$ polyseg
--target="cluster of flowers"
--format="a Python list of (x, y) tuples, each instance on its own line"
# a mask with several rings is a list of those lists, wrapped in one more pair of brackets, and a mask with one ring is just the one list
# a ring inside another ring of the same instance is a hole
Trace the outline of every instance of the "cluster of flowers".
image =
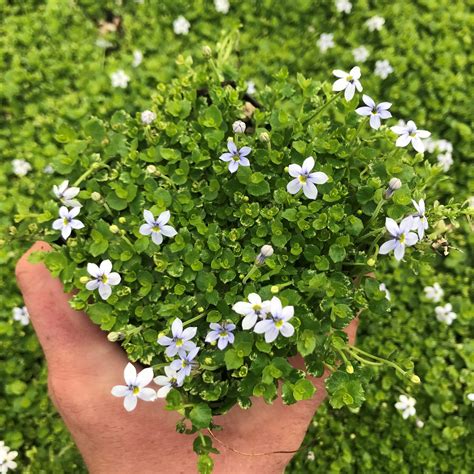
[(26, 326), (29, 324), (30, 320), (29, 314), (27, 309), (26, 306), (22, 306), (24, 307), (14, 307), (12, 311), (12, 314), (13, 320), (18, 321), (21, 325)]
[(443, 171), (447, 172), (453, 163), (452, 152), (453, 154), (453, 147), (452, 143), (447, 140), (443, 139), (436, 140), (429, 138), (425, 140), (425, 144), (426, 150), (430, 153), (438, 152), (437, 157), (438, 164), (443, 168)]
[(14, 460), (18, 455), (18, 451), (12, 451), (9, 446), (5, 445), (4, 441), (0, 441), (0, 474), (6, 474), (10, 470), (16, 470), (17, 464)]
[[(171, 337), (162, 334), (157, 341), (159, 345), (166, 347), (165, 353), (168, 358), (178, 357), (170, 362), (164, 369), (165, 374), (153, 378), (153, 368), (143, 369), (138, 375), (133, 365), (128, 363), (124, 371), (125, 385), (113, 386), (111, 393), (117, 397), (124, 397), (124, 406), (127, 411), (131, 411), (136, 407), (138, 399), (146, 401), (153, 401), (158, 398), (165, 398), (171, 389), (182, 386), (186, 377), (190, 376), (193, 368), (197, 367), (196, 357), (200, 349), (193, 340), (197, 333), (197, 327), (183, 327), (187, 324), (176, 318), (171, 325)], [(279, 298), (274, 297), (269, 301), (263, 301), (258, 294), (252, 293), (248, 295), (248, 301), (241, 301), (234, 304), (233, 309), (236, 313), (243, 315), (242, 326), (244, 330), (253, 329), (256, 334), (264, 334), (266, 343), (272, 343), (280, 334), (285, 337), (291, 337), (294, 333), (294, 328), (290, 322), (294, 314), (294, 306), (283, 307)], [(211, 323), (205, 341), (223, 350), (235, 340), (233, 332), (236, 328), (235, 324), (226, 321), (222, 323)], [(152, 380), (161, 387), (157, 392), (147, 386)]]
[[(443, 306), (435, 306), (435, 312), (437, 320), (446, 324), (451, 325), (453, 321), (457, 318), (457, 314), (452, 311), (452, 307), (451, 303), (448, 303)], [(429, 300), (435, 303), (439, 303), (442, 299), (444, 295), (444, 292), (439, 283), (435, 282), (432, 286), (428, 286), (424, 288), (425, 297)]]

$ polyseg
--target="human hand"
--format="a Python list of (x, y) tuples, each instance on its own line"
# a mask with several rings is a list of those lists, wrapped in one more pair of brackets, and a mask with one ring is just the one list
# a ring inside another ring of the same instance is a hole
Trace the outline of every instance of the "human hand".
[[(17, 263), (17, 280), (47, 361), (49, 394), (75, 441), (90, 472), (94, 474), (139, 472), (145, 474), (165, 471), (170, 474), (196, 471), (196, 458), (192, 448), (193, 438), (176, 432), (175, 425), (180, 418), (179, 414), (165, 410), (165, 400), (158, 399), (152, 403), (140, 403), (131, 414), (123, 409), (123, 400), (113, 397), (110, 392), (112, 387), (123, 382), (123, 371), (128, 359), (120, 346), (108, 341), (104, 332), (94, 325), (84, 313), (72, 310), (60, 281), (52, 276), (43, 264), (32, 264), (27, 259), (32, 252), (52, 250), (45, 242), (37, 242)], [(326, 375), (321, 378), (311, 378), (317, 390), (313, 399), (286, 406), (279, 399), (269, 406), (260, 398), (254, 399), (252, 407), (246, 411), (235, 405), (227, 415), (215, 417), (214, 422), (224, 428), (218, 432), (216, 446), (222, 453), (215, 456), (215, 473), (242, 474), (257, 472), (264, 474), (281, 473), (300, 445), (315, 411), (325, 398), (324, 379)], [(357, 325), (356, 319), (347, 329), (350, 341), (354, 341)], [(304, 367), (302, 358), (294, 358), (291, 363), (300, 368)], [(285, 453), (258, 455), (276, 451), (289, 451)]]

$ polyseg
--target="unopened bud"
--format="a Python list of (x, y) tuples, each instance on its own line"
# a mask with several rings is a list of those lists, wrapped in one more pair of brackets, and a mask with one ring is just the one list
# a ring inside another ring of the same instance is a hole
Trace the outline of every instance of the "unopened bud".
[(117, 234), (120, 230), (118, 226), (114, 224), (113, 224), (109, 226), (109, 229), (112, 233)]
[(266, 142), (265, 143), (270, 141), (270, 136), (268, 132), (261, 132), (259, 136), (259, 140), (262, 142)]
[(118, 223), (125, 224), (126, 222), (126, 218), (122, 216), (120, 217), (119, 217), (118, 221), (120, 222)]
[(204, 362), (204, 364), (209, 366), (213, 363), (213, 359), (210, 357), (205, 357)]
[(272, 294), (276, 294), (279, 293), (279, 287), (277, 285), (273, 285), (270, 290)]
[(208, 45), (204, 45), (202, 49), (202, 53), (204, 57), (210, 57), (212, 54), (212, 50)]
[(352, 365), (349, 363), (347, 364), (346, 365), (346, 371), (349, 375), (350, 374), (354, 373), (354, 369)]
[(410, 379), (412, 383), (417, 384), (421, 383), (421, 380), (417, 375), (413, 374)]
[(243, 121), (239, 120), (233, 123), (232, 128), (235, 134), (236, 133), (244, 133), (246, 129), (246, 125)]
[(386, 189), (384, 193), (384, 197), (385, 199), (389, 199), (393, 195), (395, 191), (401, 188), (402, 184), (401, 180), (397, 178), (392, 178), (389, 182), (388, 188)]
[(98, 202), (96, 201), (100, 201), (102, 197), (100, 193), (96, 192), (92, 192), (91, 194), (91, 198), (92, 200)]
[(80, 280), (79, 280), (81, 284), (86, 284), (90, 279), (90, 278), (86, 276), (84, 276), (80, 277)]
[(272, 256), (274, 252), (273, 246), (269, 245), (263, 245), (256, 259), (256, 263), (257, 265), (261, 265), (264, 263), (265, 259)]
[(111, 342), (114, 342), (121, 341), (125, 339), (125, 334), (121, 332), (111, 332), (107, 335), (107, 339)]
[(157, 170), (156, 166), (152, 165), (148, 165), (146, 168), (146, 171), (151, 174), (154, 174)]
[(373, 266), (374, 266), (376, 262), (375, 259), (371, 258), (367, 260), (367, 265), (372, 267)]

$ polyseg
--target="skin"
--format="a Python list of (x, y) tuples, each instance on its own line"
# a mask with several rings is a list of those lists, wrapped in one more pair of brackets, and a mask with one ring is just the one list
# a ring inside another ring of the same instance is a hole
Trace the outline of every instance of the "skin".
[[(171, 474), (196, 472), (196, 457), (192, 450), (193, 437), (176, 433), (175, 428), (179, 415), (164, 409), (165, 401), (145, 402), (139, 400), (137, 408), (129, 414), (123, 409), (123, 398), (115, 398), (110, 393), (112, 386), (123, 383), (123, 371), (128, 359), (119, 345), (108, 341), (104, 332), (91, 322), (86, 314), (72, 310), (68, 303), (69, 296), (58, 279), (52, 277), (44, 265), (27, 262), (31, 252), (52, 250), (48, 243), (38, 242), (18, 262), (16, 270), (17, 280), (47, 361), (49, 395), (71, 433), (90, 472), (94, 474), (139, 472), (143, 474), (163, 472)], [(246, 453), (268, 453), (274, 451), (293, 451), (299, 448), (314, 413), (325, 398), (324, 379), (327, 373), (321, 378), (311, 380), (318, 389), (313, 399), (285, 407), (279, 399), (271, 405), (265, 404), (262, 399), (255, 399), (251, 409), (243, 410), (236, 406), (227, 414), (214, 419), (224, 429), (215, 433), (217, 438), (228, 447)], [(265, 474), (281, 473), (292, 457), (293, 453), (250, 456), (236, 453), (214, 441), (221, 454), (214, 456), (216, 474), (254, 473)], [(357, 327), (357, 320), (346, 329), (353, 344)], [(304, 367), (302, 358), (294, 358), (291, 363), (300, 368)]]

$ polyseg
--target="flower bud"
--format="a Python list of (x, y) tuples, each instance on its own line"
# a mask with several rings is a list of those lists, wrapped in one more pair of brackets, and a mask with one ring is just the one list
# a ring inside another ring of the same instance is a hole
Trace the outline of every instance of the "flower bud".
[(270, 136), (268, 132), (261, 132), (259, 136), (259, 140), (266, 143), (270, 141)]
[(98, 202), (96, 201), (100, 201), (102, 197), (100, 193), (96, 192), (92, 192), (91, 194), (91, 198), (92, 200)]
[(279, 293), (279, 287), (277, 285), (273, 285), (270, 290), (272, 294), (276, 294)]
[(346, 366), (346, 371), (349, 375), (350, 374), (354, 373), (354, 369), (352, 365), (349, 363), (347, 363)]
[(120, 222), (118, 223), (125, 224), (126, 222), (126, 218), (122, 216), (120, 217), (119, 217), (118, 221)]
[(412, 383), (417, 384), (421, 383), (421, 380), (417, 375), (413, 374), (410, 379)]
[(374, 266), (376, 262), (375, 259), (371, 258), (367, 260), (367, 265), (372, 267), (373, 266)]
[(213, 364), (213, 359), (210, 357), (205, 357), (204, 362), (204, 364), (209, 366)]
[(274, 252), (273, 246), (269, 245), (263, 245), (256, 259), (256, 263), (257, 265), (261, 265), (264, 263), (265, 259), (272, 256)]
[(113, 234), (117, 234), (120, 230), (117, 225), (113, 224), (109, 226), (109, 229)]
[(212, 53), (212, 49), (207, 45), (204, 45), (202, 49), (202, 53), (204, 57), (211, 57)]
[(141, 113), (141, 122), (146, 125), (150, 125), (156, 118), (156, 114), (153, 112), (149, 110), (146, 110)]
[(243, 121), (239, 120), (233, 123), (232, 128), (235, 134), (236, 133), (244, 133), (246, 129), (246, 125)]
[(121, 332), (111, 332), (107, 335), (107, 339), (111, 342), (113, 342), (122, 341), (124, 338), (125, 340), (125, 334)]
[(146, 168), (146, 171), (151, 174), (154, 174), (157, 170), (156, 166), (152, 165), (148, 165)]
[(80, 280), (79, 280), (81, 284), (86, 284), (90, 279), (90, 278), (86, 276), (84, 276), (80, 277)]
[(389, 182), (388, 188), (386, 189), (384, 193), (384, 197), (385, 199), (389, 199), (393, 195), (395, 191), (401, 188), (402, 184), (401, 180), (397, 178), (392, 178)]

